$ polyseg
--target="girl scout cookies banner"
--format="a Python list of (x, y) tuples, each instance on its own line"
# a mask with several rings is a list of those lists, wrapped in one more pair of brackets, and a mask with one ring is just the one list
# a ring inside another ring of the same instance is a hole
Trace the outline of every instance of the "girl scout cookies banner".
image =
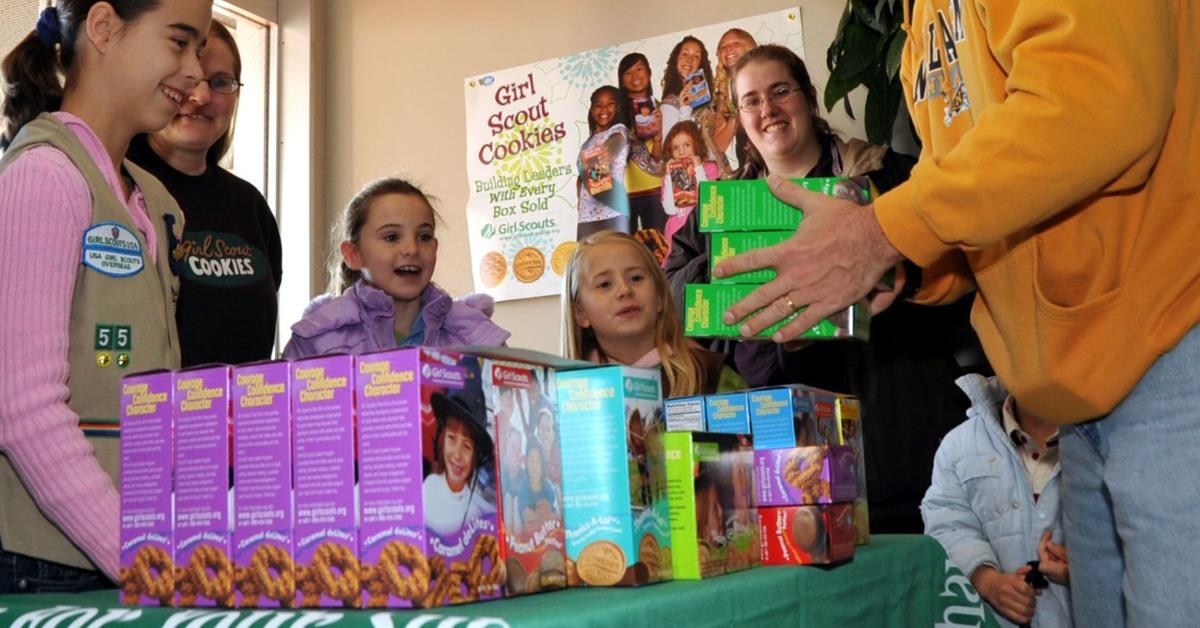
[(653, 37), (467, 78), (465, 84), (467, 137), (468, 219), (475, 289), (502, 301), (560, 293), (564, 267), (577, 240), (602, 229), (620, 229), (633, 234), (663, 260), (671, 237), (695, 207), (698, 182), (728, 175), (737, 167), (736, 115), (730, 103), (728, 69), (747, 50), (765, 42), (785, 45), (804, 56), (799, 10), (791, 9)]

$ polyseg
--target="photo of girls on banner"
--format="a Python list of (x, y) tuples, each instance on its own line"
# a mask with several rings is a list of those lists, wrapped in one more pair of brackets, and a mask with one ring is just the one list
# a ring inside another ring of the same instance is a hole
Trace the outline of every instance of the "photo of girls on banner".
[(505, 300), (560, 294), (563, 271), (577, 240), (606, 228), (629, 232), (651, 250), (660, 262), (665, 260), (671, 238), (696, 207), (699, 182), (727, 177), (737, 168), (742, 150), (736, 145), (737, 119), (730, 95), (728, 71), (747, 50), (766, 43), (785, 45), (804, 57), (800, 14), (796, 8), (647, 38), (472, 77), (465, 79), (469, 231), (475, 290)]

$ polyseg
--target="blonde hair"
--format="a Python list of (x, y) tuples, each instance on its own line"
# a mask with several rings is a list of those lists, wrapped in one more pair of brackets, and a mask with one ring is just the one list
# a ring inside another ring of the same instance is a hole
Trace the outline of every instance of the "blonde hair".
[(562, 295), (563, 322), (562, 351), (564, 356), (573, 359), (587, 360), (594, 349), (603, 360), (607, 358), (592, 329), (580, 327), (576, 320), (576, 311), (584, 264), (589, 253), (600, 245), (623, 243), (634, 249), (653, 282), (655, 290), (663, 301), (663, 310), (655, 323), (655, 345), (661, 357), (662, 370), (672, 396), (684, 396), (702, 393), (702, 368), (690, 342), (683, 334), (665, 275), (649, 249), (627, 233), (605, 229), (579, 241), (564, 270), (564, 289)]
[[(722, 113), (729, 112), (737, 113), (732, 107), (733, 101), (730, 92), (732, 76), (730, 72), (719, 59), (720, 50), (718, 41), (718, 59), (713, 90), (713, 96), (718, 112)], [(722, 35), (721, 40), (731, 34), (739, 37), (748, 44), (746, 53), (759, 45), (750, 33), (740, 28), (731, 28)]]

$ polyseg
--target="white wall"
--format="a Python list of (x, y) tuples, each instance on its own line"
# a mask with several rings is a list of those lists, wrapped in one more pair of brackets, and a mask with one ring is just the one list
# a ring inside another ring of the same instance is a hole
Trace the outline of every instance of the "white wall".
[[(324, 213), (315, 206), (314, 226), (327, 223), (364, 182), (383, 175), (403, 173), (442, 201), (438, 207), (446, 223), (439, 235), (441, 248), (435, 280), (456, 296), (472, 290), (465, 210), (467, 195), (463, 78), (602, 46), (797, 6), (780, 0), (749, 0), (716, 4), (666, 0), (610, 0), (606, 2), (511, 0), (503, 2), (471, 0), (450, 3), (383, 0), (339, 0), (327, 2), (324, 56), (327, 89), (324, 99)], [(495, 319), (514, 334), (509, 344), (554, 352), (558, 351), (560, 318), (557, 297), (499, 303)], [(828, 77), (824, 56), (845, 5), (844, 0), (805, 0), (800, 2), (806, 57), (814, 81), (820, 89)], [(828, 117), (836, 130), (862, 137), (862, 126), (847, 119), (839, 106)], [(313, 260), (325, 258), (327, 229), (314, 233)], [(280, 320), (285, 331), (293, 320)], [(863, 111), (860, 98), (855, 111)]]

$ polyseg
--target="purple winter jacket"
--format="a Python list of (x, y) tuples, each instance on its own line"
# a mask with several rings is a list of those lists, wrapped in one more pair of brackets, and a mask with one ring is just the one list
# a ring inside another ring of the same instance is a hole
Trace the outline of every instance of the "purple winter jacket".
[[(301, 320), (292, 326), (292, 336), (282, 354), (285, 359), (296, 359), (334, 353), (358, 354), (398, 347), (394, 334), (394, 300), (384, 292), (360, 280), (339, 296), (324, 295), (314, 300), (306, 309)], [(501, 346), (511, 334), (492, 322), (493, 300), (488, 295), (472, 294), (458, 301), (431, 282), (421, 295), (421, 313), (425, 326), (423, 346), (444, 347), (458, 345), (478, 345)]]

